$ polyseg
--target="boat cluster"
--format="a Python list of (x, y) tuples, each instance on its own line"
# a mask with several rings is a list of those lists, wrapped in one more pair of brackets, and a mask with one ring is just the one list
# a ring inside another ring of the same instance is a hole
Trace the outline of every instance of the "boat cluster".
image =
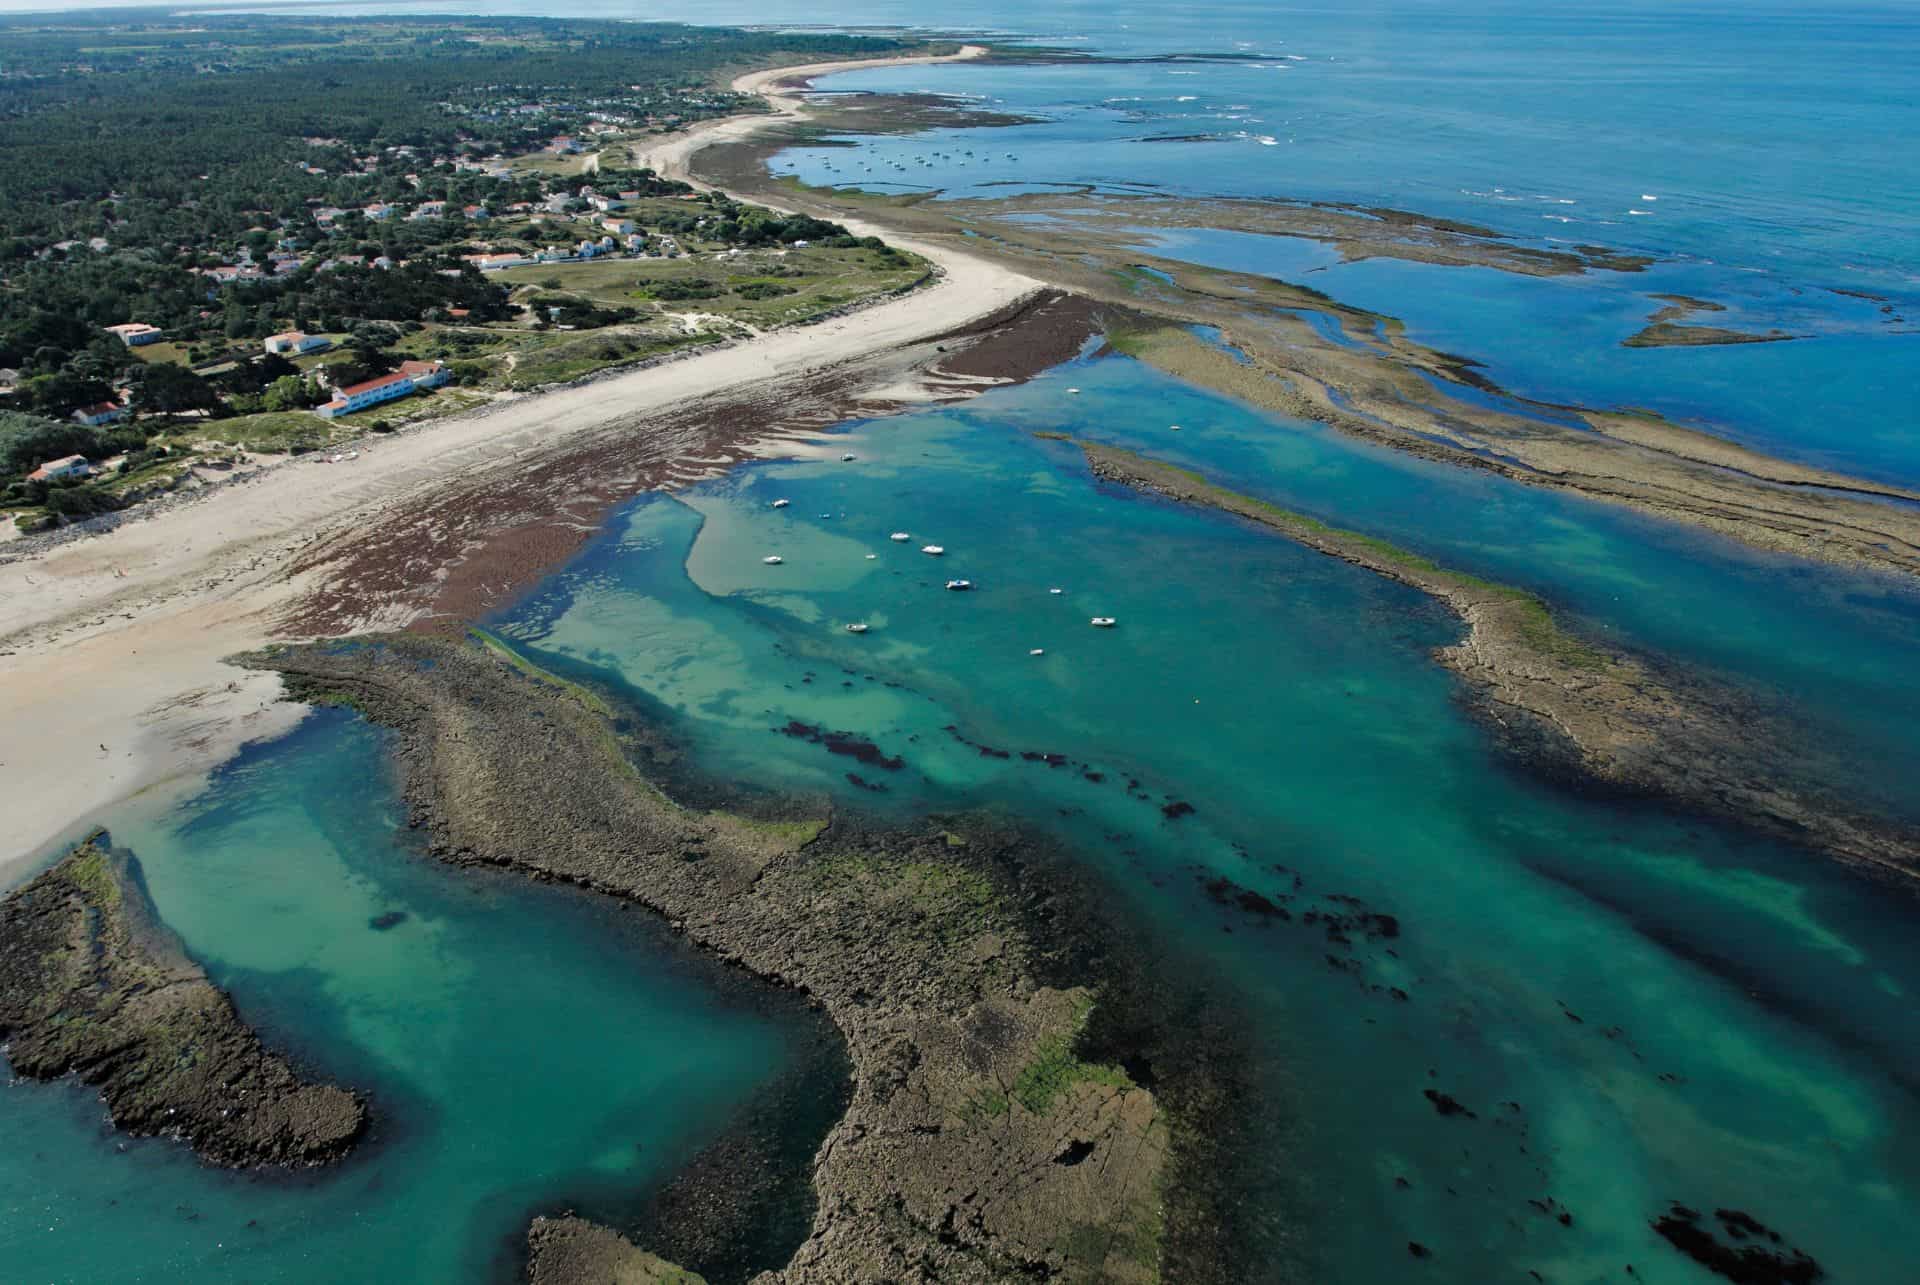
[[(974, 589), (973, 581), (963, 578), (953, 578), (945, 581), (945, 589), (954, 592), (965, 592)], [(1095, 628), (1113, 628), (1117, 623), (1117, 619), (1109, 616), (1094, 616), (1089, 622)], [(930, 543), (922, 546), (920, 551), (927, 556), (940, 557), (945, 555), (945, 546)], [(845, 632), (858, 635), (868, 633), (871, 626), (863, 621), (844, 625)], [(888, 538), (895, 543), (910, 543), (913, 537), (908, 531), (893, 531)], [(780, 555), (763, 556), (763, 563), (770, 566), (782, 565), (784, 560)], [(789, 507), (791, 500), (780, 498), (771, 501), (771, 507), (778, 509)], [(1048, 591), (1051, 596), (1062, 596), (1066, 590), (1060, 587), (1052, 587)], [(1031, 648), (1029, 654), (1035, 657), (1046, 655), (1044, 648)], [(878, 557), (875, 553), (866, 553), (865, 558), (870, 561)], [(849, 455), (845, 459), (851, 460), (853, 456)], [(824, 513), (822, 517), (832, 516)]]

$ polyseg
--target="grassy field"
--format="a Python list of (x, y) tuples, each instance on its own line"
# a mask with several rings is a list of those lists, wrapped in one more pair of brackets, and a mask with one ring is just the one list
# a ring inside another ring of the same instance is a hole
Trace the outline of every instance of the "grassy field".
[[(908, 287), (928, 274), (929, 264), (913, 255), (887, 256), (872, 249), (814, 247), (746, 250), (722, 256), (706, 249), (675, 259), (614, 259), (535, 265), (505, 270), (498, 277), (516, 292), (516, 299), (562, 302), (569, 296), (605, 307), (634, 307), (662, 316), (691, 313), (708, 314), (759, 329), (797, 322), (871, 296)], [(675, 292), (694, 297), (660, 297)]]

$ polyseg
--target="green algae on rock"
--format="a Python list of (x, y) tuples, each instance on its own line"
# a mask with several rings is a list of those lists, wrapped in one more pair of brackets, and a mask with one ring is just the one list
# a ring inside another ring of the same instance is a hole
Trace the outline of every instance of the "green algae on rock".
[[(811, 1235), (785, 1267), (758, 1279), (788, 1285), (885, 1279), (991, 1283), (1042, 1275), (1140, 1283), (1159, 1281), (1171, 1127), (1155, 1095), (1122, 1072), (1073, 1054), (1098, 994), (1062, 975), (1060, 942), (1036, 938), (1023, 909), (1043, 895), (995, 860), (1018, 847), (983, 818), (957, 848), (940, 825), (871, 831), (843, 817), (822, 828), (680, 805), (642, 774), (655, 749), (629, 720), (608, 721), (595, 694), (550, 681), (535, 667), (502, 659), (498, 639), (484, 648), (415, 635), (262, 652), (241, 662), (282, 673), (290, 698), (345, 701), (400, 733), (397, 751), (407, 803), (434, 856), (451, 863), (505, 866), (539, 879), (571, 882), (653, 908), (703, 950), (817, 1001), (844, 1035), (853, 1069), (852, 1104), (813, 1160), (817, 1210)], [(618, 1248), (603, 1235), (536, 1229), (534, 1261), (566, 1262), (585, 1236), (597, 1256)]]
[(185, 1139), (204, 1160), (225, 1166), (326, 1164), (346, 1154), (366, 1124), (364, 1104), (349, 1090), (302, 1080), (280, 1056), (267, 1051), (155, 912), (135, 857), (110, 849), (98, 834), (0, 904), (0, 1034), (15, 1072), (33, 1079), (54, 1079), (71, 1073), (99, 1086), (116, 1127), (134, 1135), (167, 1135)]

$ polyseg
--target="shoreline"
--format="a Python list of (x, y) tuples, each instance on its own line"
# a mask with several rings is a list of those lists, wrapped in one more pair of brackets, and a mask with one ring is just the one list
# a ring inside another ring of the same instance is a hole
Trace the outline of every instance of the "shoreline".
[[(1473, 361), (1414, 341), (1399, 320), (1352, 306), (1301, 284), (1161, 257), (1142, 247), (1128, 229), (1210, 227), (1294, 236), (1331, 245), (1349, 259), (1385, 256), (1496, 268), (1525, 275), (1636, 270), (1635, 264), (1586, 247), (1545, 261), (1498, 233), (1400, 211), (1373, 210), (1372, 231), (1357, 232), (1352, 209), (1287, 202), (1074, 192), (930, 201), (925, 192), (897, 195), (807, 186), (770, 175), (765, 158), (783, 146), (837, 133), (886, 133), (889, 108), (866, 99), (866, 108), (819, 107), (800, 120), (794, 106), (759, 139), (711, 129), (678, 146), (667, 160), (693, 160), (724, 188), (830, 220), (871, 216), (880, 235), (969, 248), (1050, 284), (1130, 315), (1121, 350), (1187, 382), (1287, 416), (1321, 423), (1350, 437), (1457, 467), (1493, 471), (1518, 483), (1556, 488), (1717, 533), (1766, 552), (1908, 576), (1920, 575), (1920, 491), (1773, 455), (1634, 408), (1554, 404), (1513, 394), (1488, 380)], [(1217, 343), (1192, 333), (1195, 326), (1213, 330)]]
[[(1040, 283), (973, 255), (915, 243), (941, 274), (923, 289), (814, 325), (786, 329), (642, 370), (601, 376), (439, 421), (366, 447), (352, 466), (283, 465), (246, 486), (0, 565), (0, 599), (9, 605), (0, 644), (0, 723), (34, 731), (0, 754), (0, 803), (13, 819), (12, 840), (0, 853), (0, 890), (17, 884), (95, 813), (158, 786), (189, 788), (245, 744), (291, 728), (300, 711), (274, 702), (277, 681), (228, 666), (223, 658), (287, 635), (286, 619), (305, 595), (325, 583), (315, 557), (361, 540), (384, 520), (456, 484), (487, 477), (504, 493), (533, 467), (583, 446), (620, 441), (651, 456), (639, 489), (691, 482), (716, 468), (712, 438), (655, 420), (733, 391), (768, 406), (788, 404), (815, 383), (839, 383), (842, 395), (905, 404), (963, 392), (916, 382), (914, 366), (928, 364), (936, 340), (1011, 309), (1040, 290)], [(368, 615), (334, 621), (340, 633), (412, 624), (418, 604), (367, 603)], [(419, 548), (406, 569), (431, 581), (450, 573), (467, 551), (458, 541)], [(732, 430), (727, 443), (742, 457), (785, 449), (802, 431), (773, 442), (758, 427)], [(804, 68), (752, 72), (740, 79), (769, 84)]]

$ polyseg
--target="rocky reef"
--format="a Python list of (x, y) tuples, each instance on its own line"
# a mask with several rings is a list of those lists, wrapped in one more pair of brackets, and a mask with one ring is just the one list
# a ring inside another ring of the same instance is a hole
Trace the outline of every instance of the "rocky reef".
[(1539, 597), (1443, 567), (1409, 550), (1217, 486), (1195, 473), (1102, 442), (1080, 441), (1091, 470), (1100, 480), (1246, 518), (1298, 543), (1410, 586), (1444, 603), (1470, 627), (1461, 642), (1439, 650), (1436, 658), (1460, 676), (1499, 737), (1528, 756), (1616, 787), (1670, 798), (1818, 849), (1873, 874), (1899, 876), (1904, 884), (1920, 873), (1920, 843), (1914, 835), (1819, 797), (1782, 776), (1765, 719), (1732, 692), (1661, 670), (1640, 657), (1592, 644), (1564, 628)]
[[(1021, 839), (980, 818), (883, 829), (801, 808), (704, 807), (675, 801), (658, 786), (672, 751), (652, 728), (595, 693), (536, 667), (494, 639), (481, 645), (410, 635), (271, 650), (242, 661), (281, 672), (292, 699), (346, 703), (399, 732), (396, 752), (409, 811), (439, 860), (514, 868), (538, 879), (567, 881), (653, 908), (700, 948), (819, 1004), (844, 1036), (853, 1074), (851, 1105), (812, 1160), (817, 1210), (810, 1233), (787, 1264), (755, 1278), (759, 1285), (896, 1281), (987, 1282), (1040, 1279), (1133, 1282), (1159, 1281), (1170, 1220), (1164, 1202), (1176, 1130), (1156, 1095), (1120, 1066), (1096, 1060), (1083, 1038), (1103, 995), (1061, 926), (1071, 913), (1019, 869)], [(536, 1225), (528, 1243), (534, 1280), (675, 1280), (672, 1267), (610, 1232), (561, 1219)]]
[(99, 1087), (115, 1126), (134, 1135), (167, 1135), (187, 1141), (204, 1160), (227, 1167), (323, 1165), (348, 1153), (364, 1129), (364, 1104), (347, 1089), (304, 1080), (279, 1056), (267, 1050), (156, 913), (135, 857), (109, 848), (98, 835), (0, 903), (0, 1036), (15, 1074), (41, 1080), (73, 1074)]
[(708, 1285), (704, 1277), (676, 1266), (640, 1248), (611, 1229), (571, 1216), (555, 1218), (536, 1217), (528, 1233), (529, 1264), (528, 1277), (532, 1285), (574, 1285), (581, 1282), (594, 1282), (598, 1285)]

